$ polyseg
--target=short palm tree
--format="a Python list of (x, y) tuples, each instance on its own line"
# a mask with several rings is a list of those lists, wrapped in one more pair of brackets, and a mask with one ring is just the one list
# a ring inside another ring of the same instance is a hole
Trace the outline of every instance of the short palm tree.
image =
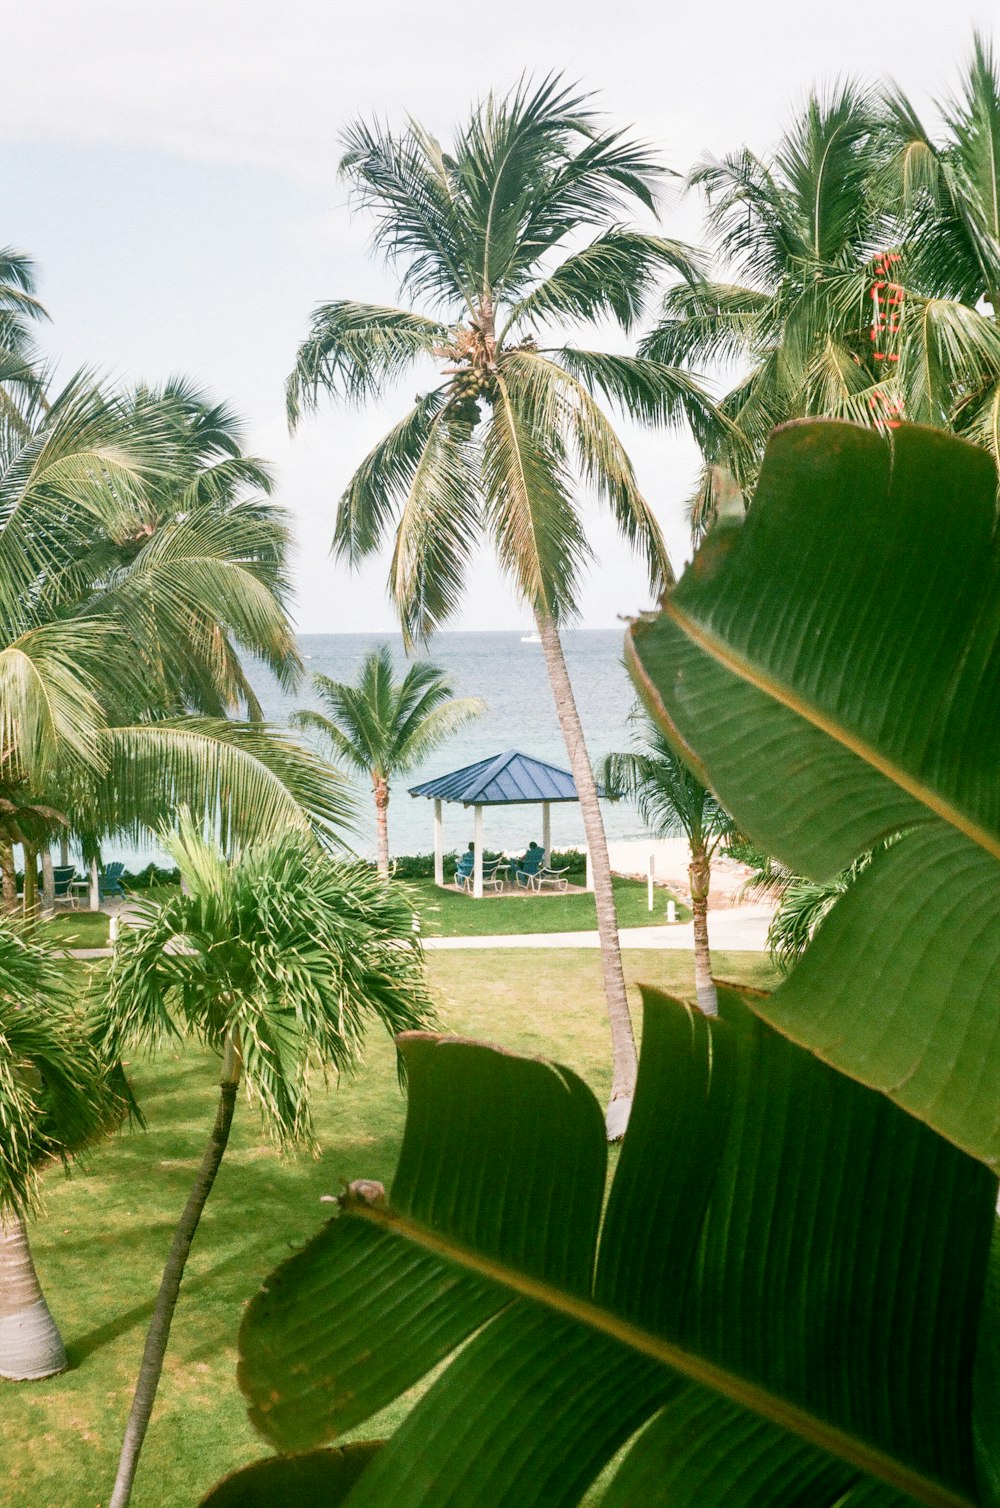
[(482, 712), (484, 705), (479, 698), (452, 698), (450, 682), (442, 671), (424, 660), (411, 665), (401, 681), (396, 681), (390, 648), (384, 645), (370, 651), (363, 660), (356, 683), (339, 682), (321, 674), (313, 674), (313, 684), (327, 710), (323, 713), (310, 710), (297, 711), (293, 720), (302, 729), (318, 732), (330, 743), (335, 759), (371, 779), (376, 815), (376, 847), (378, 872), (389, 874), (388, 813), (391, 779), (412, 769), (425, 755)]
[(433, 1017), (412, 910), (402, 892), (385, 883), (366, 866), (336, 863), (303, 833), (289, 830), (247, 848), (229, 865), (220, 849), (185, 818), (177, 832), (162, 839), (181, 871), (185, 891), (162, 903), (138, 903), (136, 920), (121, 935), (107, 980), (105, 1051), (109, 1059), (172, 1039), (193, 1038), (214, 1050), (221, 1063), (220, 1097), (208, 1145), (172, 1242), (151, 1321), (110, 1508), (127, 1505), (153, 1404), (188, 1252), (227, 1145), (240, 1083), (246, 1084), (272, 1133), (283, 1143), (310, 1142), (309, 1075), (312, 1068), (349, 1071), (359, 1064), (369, 1023), (381, 1023), (391, 1034), (428, 1025)]
[(447, 149), (415, 122), (400, 134), (358, 122), (347, 133), (342, 169), (361, 207), (374, 218), (373, 243), (400, 269), (402, 290), (422, 308), (384, 307), (341, 299), (318, 307), (287, 387), (291, 423), (324, 392), (352, 404), (373, 399), (415, 366), (427, 388), (361, 465), (338, 503), (334, 549), (353, 564), (394, 538), (389, 586), (406, 638), (425, 637), (457, 609), (470, 559), (485, 540), (535, 618), (577, 789), (591, 858), (613, 1049), (612, 1122), (620, 1135), (634, 1088), (636, 1056), (620, 958), (609, 863), (597, 793), (561, 645), (560, 628), (573, 617), (581, 572), (590, 559), (581, 508), (583, 497), (598, 497), (647, 564), (651, 590), (657, 594), (672, 574), (659, 526), (637, 483), (628, 455), (600, 403), (605, 398), (634, 420), (658, 426), (688, 419), (702, 433), (714, 416), (694, 377), (657, 360), (588, 350), (568, 341), (568, 330), (609, 319), (628, 332), (641, 316), (649, 293), (666, 272), (693, 276), (694, 259), (686, 247), (621, 222), (634, 209), (651, 210), (662, 169), (648, 147), (604, 125), (589, 101), (551, 78), (479, 105)]
[(63, 1343), (41, 1291), (31, 1257), (25, 1221), (37, 1203), (39, 1170), (54, 1159), (66, 1160), (107, 1127), (121, 1108), (87, 1028), (76, 1007), (67, 973), (35, 934), (27, 934), (5, 919), (0, 924), (0, 1292), (0, 1377), (21, 1381), (53, 1375), (67, 1365)]
[(871, 332), (872, 255), (883, 229), (884, 211), (874, 186), (885, 150), (877, 98), (854, 83), (844, 83), (828, 94), (814, 94), (771, 156), (761, 157), (747, 149), (696, 165), (687, 181), (706, 193), (708, 235), (722, 264), (723, 276), (681, 283), (665, 292), (659, 321), (638, 347), (650, 359), (690, 366), (700, 371), (717, 364), (739, 375), (719, 405), (731, 425), (709, 434), (705, 472), (693, 508), (696, 533), (711, 514), (729, 477), (749, 496), (768, 436), (774, 425), (809, 414), (835, 415), (868, 422), (885, 412), (880, 397), (886, 373), (875, 357)]
[(656, 837), (686, 836), (690, 851), (689, 879), (692, 904), (697, 1002), (705, 1014), (718, 1014), (717, 995), (713, 979), (707, 917), (712, 862), (720, 847), (735, 833), (733, 819), (673, 749), (660, 730), (641, 713), (635, 715), (643, 729), (632, 751), (607, 755), (600, 768), (600, 777), (609, 793), (634, 802), (649, 832)]

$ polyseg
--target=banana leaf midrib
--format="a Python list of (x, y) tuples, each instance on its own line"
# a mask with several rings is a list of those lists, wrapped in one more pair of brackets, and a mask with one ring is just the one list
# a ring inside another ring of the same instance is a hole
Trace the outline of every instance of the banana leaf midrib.
[(523, 1299), (543, 1305), (547, 1310), (578, 1322), (680, 1373), (692, 1382), (709, 1387), (721, 1395), (932, 1508), (975, 1508), (975, 1500), (908, 1466), (867, 1442), (734, 1372), (643, 1328), (588, 1300), (478, 1252), (386, 1206), (375, 1206), (344, 1196), (341, 1219), (358, 1219), (399, 1237)]

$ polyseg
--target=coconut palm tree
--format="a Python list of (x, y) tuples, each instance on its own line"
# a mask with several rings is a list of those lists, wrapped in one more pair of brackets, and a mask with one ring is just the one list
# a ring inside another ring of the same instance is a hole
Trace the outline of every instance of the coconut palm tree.
[(848, 81), (826, 94), (812, 93), (798, 118), (770, 156), (758, 156), (747, 148), (719, 159), (706, 158), (690, 172), (688, 183), (706, 193), (708, 234), (724, 275), (681, 283), (665, 292), (658, 322), (638, 347), (647, 359), (705, 370), (714, 364), (738, 377), (719, 404), (731, 425), (709, 433), (705, 469), (693, 505), (694, 530), (699, 533), (733, 479), (743, 497), (751, 491), (771, 428), (794, 417), (824, 413), (871, 423), (888, 413), (884, 364), (876, 361), (872, 338), (872, 257), (884, 230), (884, 209), (875, 185), (885, 154), (878, 101), (873, 94)]
[(675, 752), (661, 731), (642, 712), (634, 715), (642, 730), (633, 750), (607, 755), (598, 774), (610, 794), (634, 802), (649, 832), (659, 838), (686, 836), (690, 851), (689, 879), (692, 904), (696, 990), (699, 1007), (707, 1014), (718, 1014), (718, 1001), (712, 971), (707, 916), (712, 861), (722, 845), (735, 833), (732, 817)]
[(35, 269), (30, 259), (9, 246), (0, 249), (0, 423), (24, 429), (28, 414), (44, 401), (44, 380), (32, 334), (32, 325), (47, 318), (46, 312), (35, 295)]
[(409, 771), (433, 749), (485, 709), (480, 698), (452, 698), (450, 682), (442, 671), (425, 660), (411, 665), (401, 681), (396, 681), (390, 648), (384, 644), (365, 655), (355, 684), (336, 681), (316, 672), (311, 680), (328, 712), (298, 711), (292, 719), (298, 727), (320, 733), (329, 743), (336, 758), (371, 780), (376, 812), (376, 850), (378, 871), (389, 875), (388, 815), (391, 779)]
[(1000, 332), (996, 326), (1000, 288), (1000, 69), (989, 41), (975, 33), (972, 54), (955, 95), (940, 106), (942, 133), (937, 140), (927, 131), (905, 93), (893, 85), (883, 97), (890, 156), (882, 181), (883, 200), (901, 250), (899, 277), (905, 289), (901, 312), (897, 382), (907, 418), (952, 428), (1000, 457)]
[(66, 974), (35, 934), (28, 935), (5, 918), (0, 924), (0, 1293), (0, 1377), (21, 1381), (53, 1375), (67, 1365), (63, 1343), (38, 1284), (28, 1242), (25, 1220), (38, 1203), (38, 1169), (54, 1159), (66, 1159), (106, 1128), (122, 1107), (73, 999)]
[(384, 307), (341, 299), (318, 307), (287, 387), (291, 424), (324, 393), (353, 404), (375, 398), (415, 366), (427, 389), (361, 464), (339, 502), (334, 537), (336, 554), (357, 564), (393, 538), (389, 586), (407, 641), (426, 636), (457, 609), (471, 556), (485, 539), (534, 616), (578, 793), (591, 858), (613, 1049), (611, 1130), (622, 1132), (635, 1082), (635, 1049), (622, 971), (607, 851), (597, 793), (562, 648), (559, 629), (573, 617), (581, 573), (590, 559), (582, 513), (583, 499), (595, 496), (609, 509), (622, 535), (644, 556), (655, 594), (672, 575), (660, 530), (600, 399), (607, 399), (632, 419), (655, 425), (689, 420), (701, 434), (713, 414), (694, 377), (657, 360), (601, 352), (569, 343), (568, 330), (609, 319), (628, 332), (642, 314), (649, 292), (666, 272), (692, 276), (695, 259), (685, 246), (621, 223), (628, 212), (651, 209), (662, 169), (648, 147), (602, 123), (590, 100), (551, 78), (479, 104), (447, 149), (416, 122), (400, 133), (359, 122), (346, 133), (342, 172), (374, 224), (373, 243), (399, 269), (401, 289), (419, 308)]
[(335, 863), (303, 834), (289, 830), (247, 848), (229, 865), (218, 845), (204, 838), (190, 819), (182, 819), (179, 831), (162, 839), (181, 871), (186, 891), (161, 904), (143, 902), (119, 941), (107, 981), (105, 1052), (113, 1060), (124, 1050), (154, 1049), (165, 1038), (193, 1038), (214, 1050), (222, 1064), (218, 1108), (205, 1154), (172, 1242), (150, 1326), (110, 1507), (127, 1505), (153, 1404), (188, 1252), (227, 1145), (240, 1083), (244, 1082), (273, 1134), (286, 1145), (312, 1141), (308, 1074), (313, 1067), (349, 1071), (360, 1063), (367, 1026), (378, 1022), (392, 1034), (429, 1025), (433, 1017), (412, 910), (402, 892), (386, 884), (365, 865)]
[[(244, 649), (264, 659), (287, 687), (300, 669), (284, 605), (286, 530), (283, 517), (266, 496), (267, 472), (242, 453), (232, 417), (178, 383), (157, 393), (113, 394), (79, 377), (35, 414), (27, 431), (0, 420), (0, 797), (15, 789), (97, 834), (155, 826), (180, 802), (221, 817), (225, 834), (269, 831), (285, 820), (309, 820), (328, 833), (342, 825), (349, 806), (326, 763), (255, 721), (260, 712), (238, 658)], [(229, 711), (243, 711), (249, 721), (231, 721)]]

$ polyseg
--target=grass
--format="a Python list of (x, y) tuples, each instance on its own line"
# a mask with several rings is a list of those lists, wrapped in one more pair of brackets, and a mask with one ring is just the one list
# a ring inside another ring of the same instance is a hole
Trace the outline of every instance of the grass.
[[(523, 892), (510, 895), (485, 895), (480, 901), (459, 890), (437, 887), (432, 880), (409, 881), (426, 936), (494, 936), (521, 933), (557, 933), (597, 930), (594, 896), (585, 892), (560, 894)], [(615, 878), (614, 891), (620, 928), (663, 925), (669, 892), (658, 887), (654, 892), (654, 912), (648, 911), (646, 882)], [(691, 912), (678, 902), (677, 915), (680, 920), (688, 920)]]
[[(73, 1370), (41, 1383), (0, 1384), (0, 1414), (5, 1508), (98, 1508), (106, 1502), (162, 1261), (210, 1127), (216, 1100), (214, 1065), (202, 1051), (193, 1049), (132, 1067), (148, 1122), (147, 1132), (122, 1133), (92, 1153), (86, 1167), (67, 1180), (55, 1171), (46, 1176), (45, 1213), (32, 1224), (32, 1244), (41, 1280), (66, 1341)], [(136, 1508), (191, 1508), (219, 1476), (269, 1452), (250, 1429), (235, 1378), (235, 1342), (241, 1307), (273, 1266), (316, 1230), (327, 1214), (319, 1199), (357, 1176), (391, 1181), (405, 1113), (390, 1043), (373, 1038), (364, 1075), (316, 1099), (322, 1156), (283, 1159), (261, 1138), (256, 1113), (243, 1101), (238, 1110), (232, 1143), (196, 1239), (176, 1317), (163, 1379), (133, 1499)], [(610, 1081), (599, 953), (573, 949), (524, 953), (479, 951), (430, 954), (428, 969), (447, 1029), (570, 1064), (603, 1096)], [(693, 995), (692, 956), (679, 951), (626, 953), (628, 982), (647, 981), (684, 995)], [(716, 959), (719, 975), (763, 986), (774, 978), (766, 956), (723, 953)], [(400, 1401), (360, 1433), (392, 1430), (408, 1406)]]
[(105, 913), (79, 910), (60, 913), (43, 923), (40, 934), (44, 940), (60, 947), (96, 948), (106, 946), (108, 942), (109, 916)]

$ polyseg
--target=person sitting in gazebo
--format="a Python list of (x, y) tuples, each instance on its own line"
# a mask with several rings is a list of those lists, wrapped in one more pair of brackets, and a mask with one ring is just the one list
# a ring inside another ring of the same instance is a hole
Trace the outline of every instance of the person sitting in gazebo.
[(517, 883), (523, 888), (528, 888), (531, 880), (542, 867), (545, 857), (545, 850), (532, 839), (524, 856), (514, 865), (514, 873)]

